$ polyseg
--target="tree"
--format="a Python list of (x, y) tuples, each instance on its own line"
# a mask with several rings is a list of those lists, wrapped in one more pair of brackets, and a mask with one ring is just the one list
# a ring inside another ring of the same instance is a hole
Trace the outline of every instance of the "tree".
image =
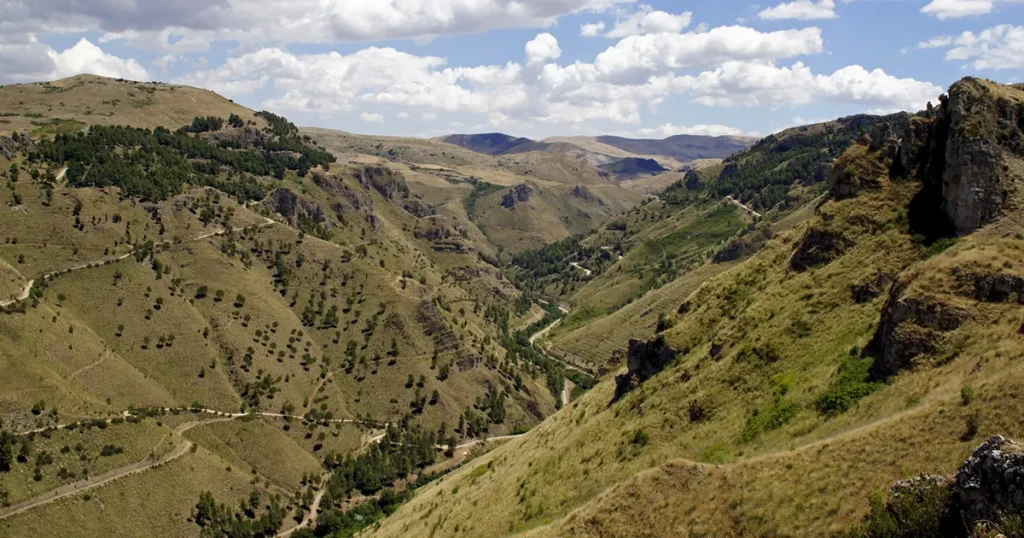
[(228, 125), (234, 128), (240, 128), (244, 126), (244, 122), (241, 117), (236, 114), (230, 114), (228, 120)]
[(235, 308), (240, 308), (244, 307), (245, 303), (246, 300), (244, 296), (240, 294), (239, 293), (236, 297), (235, 302), (234, 304)]
[(439, 402), (440, 398), (440, 394), (438, 390), (434, 389), (431, 396), (430, 404), (433, 405), (437, 405)]
[(195, 296), (196, 299), (202, 299), (206, 297), (208, 293), (208, 286), (204, 285), (201, 285), (197, 290)]
[(57, 299), (58, 305), (62, 305), (66, 300), (67, 298), (65, 294), (63, 293), (58, 293), (57, 295)]
[(222, 290), (218, 289), (215, 294), (215, 300), (216, 302), (220, 302), (222, 301), (225, 294), (224, 290)]
[(5, 431), (0, 431), (0, 472), (9, 472), (14, 461), (14, 451), (13, 446), (15, 442), (15, 437), (11, 434)]

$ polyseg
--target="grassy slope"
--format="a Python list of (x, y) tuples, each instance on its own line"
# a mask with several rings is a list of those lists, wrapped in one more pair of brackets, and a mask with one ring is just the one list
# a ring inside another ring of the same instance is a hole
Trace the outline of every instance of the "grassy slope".
[[(811, 224), (841, 230), (857, 243), (833, 263), (800, 274), (788, 270), (788, 262), (806, 225), (779, 236), (752, 259), (708, 282), (689, 299), (693, 307), (667, 334), (669, 344), (683, 350), (676, 364), (611, 406), (614, 384), (610, 378), (534, 431), (424, 492), (385, 523), (378, 535), (446, 535), (457, 531), (470, 536), (500, 536), (535, 528), (538, 536), (734, 535), (773, 531), (783, 535), (809, 535), (848, 526), (867, 512), (867, 497), (899, 478), (919, 472), (949, 472), (977, 442), (962, 438), (966, 417), (977, 409), (983, 418), (981, 433), (1022, 433), (1010, 418), (1020, 414), (1020, 402), (1012, 396), (1024, 383), (1024, 371), (1010, 359), (1020, 344), (1020, 315), (1011, 304), (978, 303), (969, 299), (950, 299), (970, 306), (971, 319), (951, 337), (959, 352), (949, 363), (902, 375), (837, 418), (827, 419), (816, 412), (815, 401), (831, 384), (839, 363), (852, 347), (864, 347), (875, 331), (885, 295), (863, 304), (853, 302), (848, 285), (871, 280), (878, 271), (900, 273), (916, 282), (909, 294), (951, 288), (950, 268), (978, 259), (993, 260), (992, 267), (1017, 273), (1022, 246), (1019, 240), (978, 234), (964, 239), (953, 249), (926, 261), (905, 230), (903, 211), (915, 187), (894, 183), (883, 193), (823, 205)], [(754, 429), (753, 435), (742, 436), (756, 409), (766, 417), (784, 405), (796, 413), (776, 429)], [(967, 384), (976, 387), (982, 396), (968, 409), (960, 404), (959, 390)], [(770, 347), (780, 350), (776, 362), (760, 362), (745, 350)], [(693, 401), (709, 412), (711, 419), (693, 423), (687, 418)], [(709, 355), (712, 342), (723, 347), (716, 361)], [(646, 432), (647, 443), (636, 443), (637, 430)]]

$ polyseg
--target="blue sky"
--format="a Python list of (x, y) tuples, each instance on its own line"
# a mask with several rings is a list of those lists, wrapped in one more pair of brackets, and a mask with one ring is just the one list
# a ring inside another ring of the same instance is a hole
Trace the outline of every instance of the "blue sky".
[(274, 110), (298, 123), (371, 134), (435, 136), (443, 133), (501, 131), (523, 136), (615, 134), (658, 138), (679, 133), (764, 135), (792, 125), (857, 113), (917, 110), (955, 80), (970, 74), (1012, 83), (1024, 79), (1024, 25), (1024, 0), (773, 0), (759, 4), (733, 0), (706, 2), (677, 0), (179, 0), (173, 3), (126, 0), (12, 0), (0, 4), (0, 83), (46, 80), (84, 73), (180, 83), (209, 88), (250, 107)]

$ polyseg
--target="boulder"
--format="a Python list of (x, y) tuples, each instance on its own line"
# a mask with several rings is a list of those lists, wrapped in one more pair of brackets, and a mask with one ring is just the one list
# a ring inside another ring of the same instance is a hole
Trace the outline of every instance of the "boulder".
[(394, 200), (404, 198), (409, 196), (409, 189), (404, 176), (388, 167), (379, 165), (368, 165), (354, 171), (354, 176), (364, 188), (375, 190), (387, 199)]
[(326, 212), (316, 201), (302, 197), (287, 188), (282, 187), (274, 190), (270, 195), (268, 201), (274, 211), (284, 217), (290, 225), (295, 226), (300, 218), (306, 217), (318, 224), (330, 225)]

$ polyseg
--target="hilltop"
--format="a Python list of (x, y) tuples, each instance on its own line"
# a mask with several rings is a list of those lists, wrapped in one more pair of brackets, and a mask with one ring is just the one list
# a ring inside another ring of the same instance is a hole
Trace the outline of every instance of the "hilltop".
[[(838, 535), (852, 530), (854, 536), (936, 535), (944, 520), (950, 490), (944, 477), (899, 484), (892, 490), (940, 496), (908, 514), (898, 497), (883, 498), (896, 481), (922, 473), (951, 476), (989, 434), (1021, 437), (1019, 392), (1024, 382), (1019, 362), (1021, 317), (1016, 300), (1023, 277), (1019, 194), (1024, 190), (1024, 91), (969, 77), (952, 86), (935, 107), (913, 116), (848, 118), (771, 137), (724, 164), (717, 175), (701, 173), (665, 201), (698, 218), (724, 220), (730, 207), (762, 222), (716, 249), (720, 267), (698, 262), (610, 316), (608, 326), (578, 316), (579, 304), (559, 328), (596, 327), (587, 341), (591, 346), (631, 319), (645, 319), (646, 336), (636, 335), (617, 353), (593, 361), (609, 373), (591, 391), (529, 433), (431, 486), (386, 520), (375, 537), (427, 533), (496, 536)], [(817, 171), (820, 199), (793, 195), (800, 178), (749, 173), (744, 168), (775, 166), (791, 150), (804, 170)], [(997, 532), (988, 501), (974, 496), (951, 535), (967, 535), (978, 521)], [(640, 216), (603, 228), (602, 235), (628, 229), (657, 235), (666, 213), (644, 206)], [(959, 472), (979, 464), (1006, 441), (993, 440), (982, 446)], [(601, 274), (614, 274), (639, 247), (608, 261)], [(562, 253), (600, 252), (594, 244), (568, 245)], [(727, 187), (736, 203), (707, 204)], [(878, 534), (888, 521), (910, 534)], [(686, 233), (666, 253), (693, 242)], [(1001, 505), (1014, 514), (1024, 506)], [(955, 483), (951, 495), (964, 495)]]

